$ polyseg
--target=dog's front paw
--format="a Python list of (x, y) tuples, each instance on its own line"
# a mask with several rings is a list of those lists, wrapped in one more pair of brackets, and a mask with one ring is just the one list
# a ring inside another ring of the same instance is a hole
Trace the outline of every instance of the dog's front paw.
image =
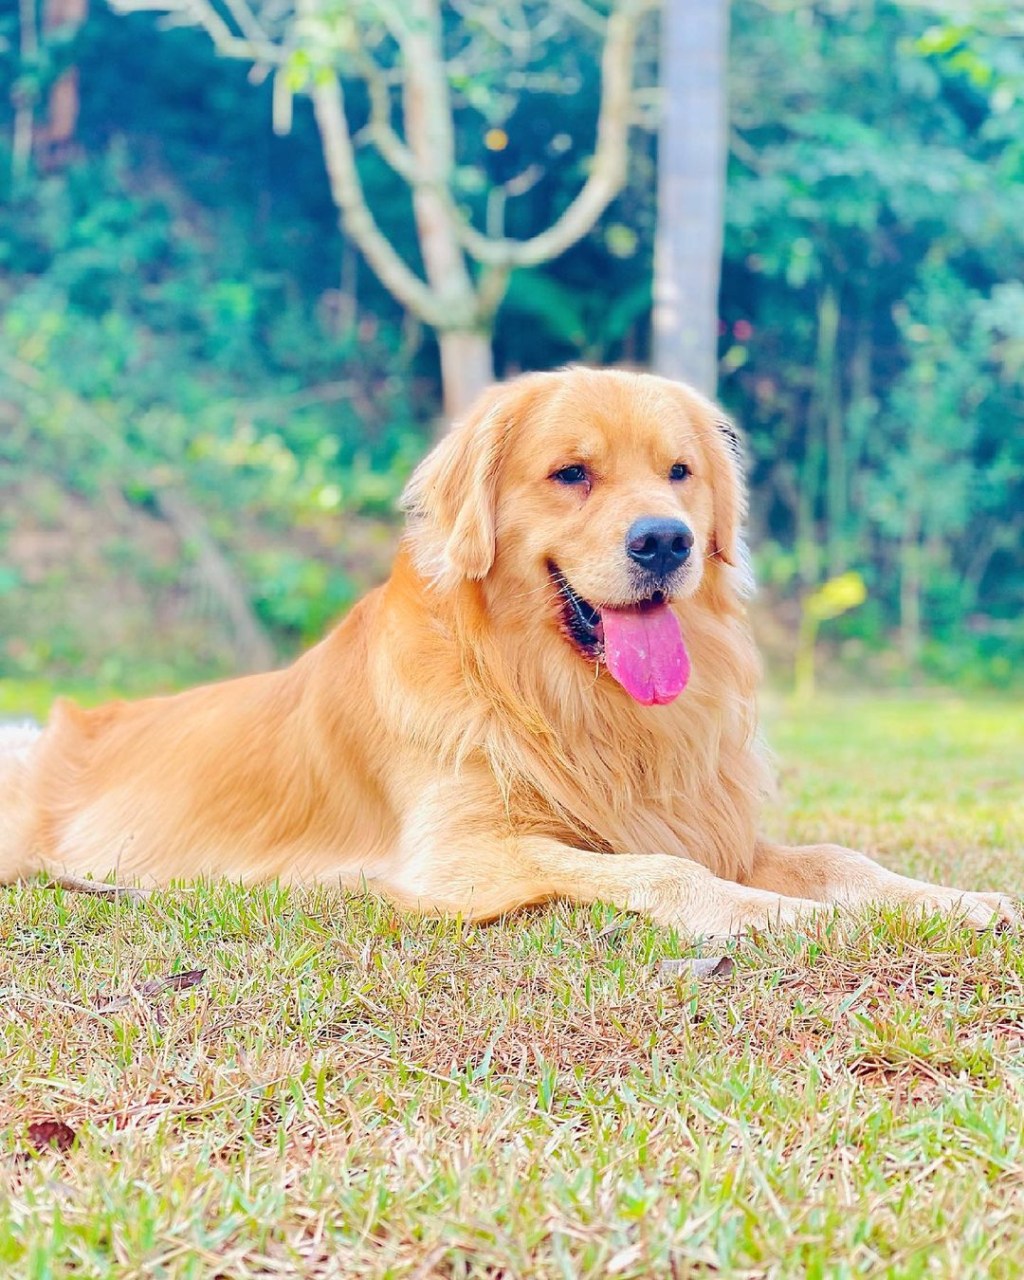
[(967, 895), (977, 905), (976, 910), (986, 911), (990, 913), (988, 921), (981, 927), (1009, 928), (1020, 929), (1024, 923), (1020, 911), (1014, 901), (1006, 895), (998, 892), (973, 892)]
[(823, 904), (721, 881), (703, 874), (681, 885), (677, 877), (667, 876), (663, 882), (648, 882), (631, 893), (628, 903), (629, 909), (640, 912), (657, 923), (694, 937), (715, 938), (736, 937), (756, 931), (776, 931), (801, 926), (814, 912), (823, 910)]
[(747, 934), (753, 931), (781, 931), (806, 925), (811, 916), (829, 909), (827, 905), (811, 900), (782, 896), (759, 890), (747, 890), (732, 908), (731, 932), (737, 934)]
[(1000, 893), (972, 892), (936, 886), (930, 886), (914, 899), (914, 905), (925, 914), (938, 914), (951, 916), (963, 924), (978, 931), (993, 929), (1020, 928), (1023, 922), (1019, 911), (1013, 901), (1006, 895)]
[(697, 921), (689, 927), (691, 932), (710, 938), (737, 937), (765, 931), (774, 932), (803, 928), (814, 914), (828, 909), (824, 904), (809, 900), (787, 897), (765, 891), (745, 889), (729, 895), (708, 906)]

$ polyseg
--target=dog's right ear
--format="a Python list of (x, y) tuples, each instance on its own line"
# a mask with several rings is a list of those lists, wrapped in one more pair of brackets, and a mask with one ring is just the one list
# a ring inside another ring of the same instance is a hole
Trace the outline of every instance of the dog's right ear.
[(522, 412), (536, 379), (530, 376), (488, 389), (420, 464), (409, 481), (402, 498), (402, 508), (407, 512), (409, 537), (415, 566), (424, 577), (441, 588), (450, 588), (463, 579), (483, 579), (494, 562), (499, 477), (506, 441), (512, 424)]

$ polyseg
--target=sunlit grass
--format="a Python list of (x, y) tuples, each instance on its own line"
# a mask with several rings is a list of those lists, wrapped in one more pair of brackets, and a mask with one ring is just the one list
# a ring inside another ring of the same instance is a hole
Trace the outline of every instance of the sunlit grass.
[[(1016, 936), (975, 936), (882, 913), (853, 922), (823, 921), (807, 934), (747, 940), (733, 948), (737, 967), (729, 979), (659, 985), (659, 958), (687, 953), (686, 942), (637, 921), (602, 935), (609, 912), (558, 907), (482, 928), (402, 917), (378, 901), (344, 901), (327, 892), (207, 886), (180, 888), (143, 904), (111, 903), (32, 886), (0, 892), (0, 1065), (6, 1193), (0, 1199), (0, 1273), (23, 1276), (651, 1277), (664, 1275), (1017, 1277), (1024, 1248), (1024, 956)], [(839, 838), (882, 855), (890, 865), (1020, 893), (1024, 866), (1024, 708), (1019, 704), (869, 699), (769, 709), (769, 729), (783, 766), (783, 796), (768, 817), (772, 832), (793, 839)], [(27, 1126), (54, 1116), (78, 1134), (68, 1153), (33, 1154)], [(146, 980), (197, 967), (207, 971), (199, 986), (142, 994)]]

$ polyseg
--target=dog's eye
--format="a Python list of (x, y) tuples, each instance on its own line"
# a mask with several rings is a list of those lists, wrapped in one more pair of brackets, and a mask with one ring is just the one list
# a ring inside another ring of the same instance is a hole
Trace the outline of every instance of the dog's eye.
[(690, 469), (685, 463), (675, 463), (670, 470), (670, 480), (675, 481), (683, 481), (691, 474)]
[(550, 477), (557, 482), (569, 486), (578, 485), (586, 482), (588, 478), (586, 468), (581, 464), (575, 464), (556, 470)]

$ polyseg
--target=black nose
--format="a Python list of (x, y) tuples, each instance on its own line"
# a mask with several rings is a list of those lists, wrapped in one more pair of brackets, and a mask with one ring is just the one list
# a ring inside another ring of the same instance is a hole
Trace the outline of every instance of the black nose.
[(683, 565), (689, 556), (694, 540), (693, 534), (686, 524), (676, 519), (657, 517), (642, 517), (634, 522), (627, 531), (626, 546), (628, 556), (656, 579), (664, 579)]

